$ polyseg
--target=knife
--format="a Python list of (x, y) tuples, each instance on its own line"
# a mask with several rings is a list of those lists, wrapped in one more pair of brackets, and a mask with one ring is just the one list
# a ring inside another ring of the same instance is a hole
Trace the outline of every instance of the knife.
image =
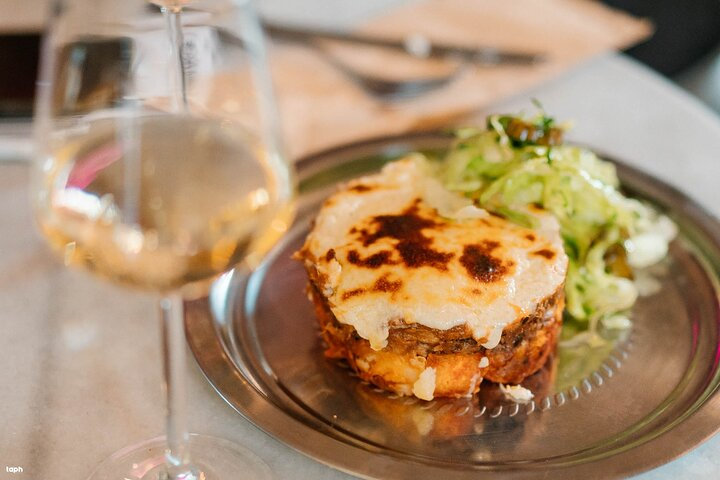
[(545, 60), (545, 55), (534, 52), (525, 52), (509, 51), (491, 47), (471, 47), (456, 45), (434, 43), (424, 36), (416, 34), (397, 39), (384, 38), (365, 34), (322, 29), (298, 27), (264, 21), (263, 26), (267, 34), (274, 38), (292, 41), (306, 42), (316, 40), (331, 40), (354, 44), (386, 48), (401, 51), (416, 58), (449, 58), (461, 60), (481, 65), (498, 65), (502, 64), (529, 65), (539, 63)]

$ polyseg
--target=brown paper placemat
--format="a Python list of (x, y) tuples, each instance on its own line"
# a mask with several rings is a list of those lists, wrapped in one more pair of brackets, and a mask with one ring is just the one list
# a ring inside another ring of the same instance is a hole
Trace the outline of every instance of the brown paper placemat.
[[(590, 0), (430, 0), (398, 8), (361, 27), (363, 31), (395, 38), (419, 32), (434, 41), (467, 46), (492, 46), (513, 50), (543, 52), (547, 57), (546, 62), (531, 66), (463, 66), (453, 81), (445, 87), (412, 100), (386, 102), (369, 95), (329, 62), (317, 49), (300, 45), (278, 44), (273, 47), (272, 64), (289, 155), (294, 158), (335, 145), (372, 136), (394, 134), (412, 130), (436, 128), (449, 124), (498, 99), (520, 93), (601, 52), (627, 47), (650, 35), (652, 28), (648, 21), (636, 19)], [(441, 61), (420, 61), (387, 50), (326, 43), (322, 46), (335, 58), (355, 67), (388, 78), (411, 78), (433, 76), (457, 68), (457, 64)]]

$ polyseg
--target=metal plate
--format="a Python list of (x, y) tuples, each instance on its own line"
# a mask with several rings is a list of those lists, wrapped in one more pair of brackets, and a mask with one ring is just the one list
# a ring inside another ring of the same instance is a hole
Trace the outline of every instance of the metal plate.
[(307, 279), (301, 265), (290, 257), (301, 244), (320, 202), (341, 181), (375, 170), (386, 161), (408, 151), (443, 149), (450, 139), (443, 134), (420, 134), (361, 142), (325, 152), (299, 162), (301, 189), (298, 218), (292, 231), (253, 275), (238, 271), (217, 281), (209, 297), (187, 304), (186, 323), (188, 341), (203, 372), (221, 396), (242, 415), (269, 434), (318, 461), (362, 477), (392, 479), (436, 474), (444, 479), (487, 478), (499, 472), (510, 478), (583, 478), (625, 476), (658, 466), (696, 446), (720, 428), (720, 398), (715, 394), (720, 378), (718, 367), (719, 349), (718, 271), (720, 267), (720, 224), (683, 194), (641, 172), (618, 163), (618, 169), (624, 188), (632, 195), (649, 200), (670, 215), (680, 227), (680, 236), (671, 246), (669, 258), (656, 270), (660, 291), (639, 301), (633, 312), (634, 325), (630, 334), (603, 350), (582, 357), (562, 348), (555, 361), (525, 382), (535, 393), (535, 400), (522, 406), (505, 400), (494, 385), (483, 386), (480, 394), (470, 399), (423, 401), (389, 395), (362, 383), (346, 369), (324, 359), (313, 310), (303, 290)]

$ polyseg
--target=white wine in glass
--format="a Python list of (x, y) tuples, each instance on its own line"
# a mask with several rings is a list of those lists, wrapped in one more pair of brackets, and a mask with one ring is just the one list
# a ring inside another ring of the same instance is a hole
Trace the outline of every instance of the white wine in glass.
[(251, 453), (222, 439), (188, 434), (185, 421), (183, 294), (203, 292), (211, 279), (243, 262), (252, 268), (287, 229), (292, 219), (294, 186), (292, 170), (279, 148), (278, 126), (259, 22), (248, 0), (169, 0), (151, 3), (143, 0), (62, 0), (55, 3), (43, 46), (36, 110), (37, 155), (33, 181), (33, 203), (41, 231), (66, 264), (80, 266), (115, 283), (159, 292), (167, 401), (167, 437), (125, 448), (102, 463), (90, 477), (123, 479), (264, 478), (268, 468)]

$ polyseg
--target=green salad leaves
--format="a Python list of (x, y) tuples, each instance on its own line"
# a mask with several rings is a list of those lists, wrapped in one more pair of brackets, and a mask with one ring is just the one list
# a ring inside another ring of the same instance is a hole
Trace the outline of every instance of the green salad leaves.
[(586, 324), (588, 333), (594, 334), (601, 321), (610, 327), (628, 324), (626, 313), (636, 301), (639, 291), (633, 280), (633, 271), (660, 261), (666, 255), (669, 243), (675, 234), (674, 224), (649, 206), (620, 192), (615, 165), (601, 159), (588, 149), (563, 143), (564, 128), (556, 124), (554, 120), (541, 113), (532, 118), (498, 115), (489, 117), (486, 129), (465, 128), (457, 131), (455, 142), (442, 161), (439, 175), (446, 188), (471, 198), (478, 206), (531, 228), (535, 221), (527, 206), (532, 205), (546, 209), (557, 218), (569, 263), (566, 285), (566, 313)]

